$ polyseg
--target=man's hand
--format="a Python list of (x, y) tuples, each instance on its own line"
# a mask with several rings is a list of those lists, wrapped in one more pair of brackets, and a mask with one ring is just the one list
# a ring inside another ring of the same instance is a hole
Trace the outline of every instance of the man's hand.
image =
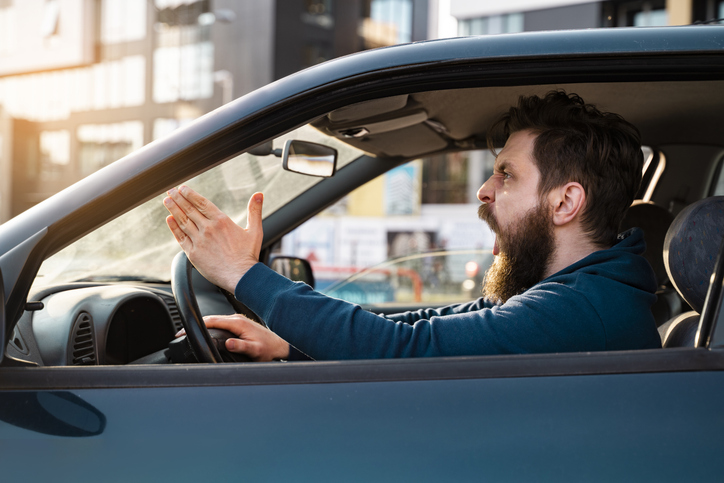
[(268, 329), (239, 314), (222, 316), (205, 316), (204, 321), (207, 327), (227, 330), (237, 335), (237, 339), (229, 338), (225, 343), (227, 351), (246, 354), (254, 361), (260, 362), (271, 361), (277, 359), (287, 359), (289, 355), (289, 344), (274, 333)]
[(206, 279), (233, 294), (239, 279), (258, 261), (263, 238), (262, 219), (262, 209), (263, 197), (262, 193), (255, 193), (250, 199), (248, 206), (248, 220), (246, 229), (241, 228), (211, 202), (186, 186), (182, 186), (177, 189), (170, 190), (163, 202), (171, 215), (166, 218), (167, 223), (177, 241), (195, 267)]

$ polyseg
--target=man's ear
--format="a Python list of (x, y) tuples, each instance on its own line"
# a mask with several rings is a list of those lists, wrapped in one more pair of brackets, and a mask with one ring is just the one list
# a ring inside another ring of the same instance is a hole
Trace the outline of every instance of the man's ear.
[(549, 200), (551, 203), (553, 211), (553, 221), (555, 226), (561, 226), (571, 222), (581, 213), (585, 205), (586, 199), (586, 194), (581, 184), (576, 182), (570, 182), (552, 190), (549, 195)]

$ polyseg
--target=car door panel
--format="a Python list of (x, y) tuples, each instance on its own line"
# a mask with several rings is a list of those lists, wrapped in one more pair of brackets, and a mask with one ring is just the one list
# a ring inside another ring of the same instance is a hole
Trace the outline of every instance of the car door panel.
[(148, 480), (209, 481), (213, 478), (267, 481), (289, 480), (304, 475), (304, 479), (358, 481), (409, 479), (422, 481), (513, 480), (690, 480), (704, 481), (717, 478), (713, 468), (694, 464), (694, 458), (716, 458), (722, 416), (714, 404), (724, 398), (724, 376), (716, 372), (665, 373), (381, 382), (153, 388), (81, 389), (72, 392), (104, 414), (108, 422), (102, 435), (84, 438), (49, 436), (0, 423), (5, 474), (41, 481), (75, 481), (93, 474), (107, 481), (129, 481), (141, 475)]

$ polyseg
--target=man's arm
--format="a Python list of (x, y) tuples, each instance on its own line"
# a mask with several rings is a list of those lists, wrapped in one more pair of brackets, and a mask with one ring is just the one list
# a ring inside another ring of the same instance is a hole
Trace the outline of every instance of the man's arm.
[[(373, 314), (356, 305), (318, 293), (305, 284), (291, 281), (260, 263), (250, 269), (236, 287), (235, 295), (263, 319), (272, 330), (304, 353), (318, 360), (501, 354), (586, 350), (602, 350), (605, 346), (605, 339), (598, 315), (587, 300), (562, 284), (550, 283), (510, 299), (505, 305), (486, 309), (481, 300), (448, 309), (446, 314), (418, 320), (412, 325)], [(572, 324), (572, 314), (580, 318), (580, 323)]]
[(481, 298), (471, 302), (455, 304), (438, 308), (432, 308), (422, 309), (415, 311), (409, 311), (395, 314), (385, 315), (386, 318), (395, 322), (404, 322), (408, 324), (413, 324), (420, 320), (427, 320), (433, 317), (437, 317), (462, 313), (479, 310), (486, 308), (491, 308), (496, 305)]

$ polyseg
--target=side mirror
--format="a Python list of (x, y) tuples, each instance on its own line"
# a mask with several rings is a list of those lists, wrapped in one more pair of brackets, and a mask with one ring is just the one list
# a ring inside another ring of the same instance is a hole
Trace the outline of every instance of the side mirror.
[(66, 391), (42, 391), (22, 392), (4, 391), (0, 396), (0, 420), (15, 426), (40, 433), (58, 436), (71, 437), (86, 437), (100, 435), (106, 427), (106, 416), (96, 408), (76, 395)]
[(274, 155), (280, 158), (282, 154), (282, 150), (278, 149), (273, 149), (272, 141), (268, 141), (268, 142), (258, 145), (251, 149), (247, 151), (250, 154), (257, 156), (265, 156)]
[(316, 143), (297, 140), (288, 140), (285, 144), (282, 154), (283, 160), (283, 168), (286, 170), (306, 175), (322, 177), (329, 177), (333, 176), (336, 170), (337, 154), (337, 150), (328, 146)]
[(301, 258), (284, 256), (277, 256), (270, 259), (270, 268), (280, 274), (293, 281), (301, 281), (313, 288), (315, 287), (315, 282), (313, 272), (309, 261)]

